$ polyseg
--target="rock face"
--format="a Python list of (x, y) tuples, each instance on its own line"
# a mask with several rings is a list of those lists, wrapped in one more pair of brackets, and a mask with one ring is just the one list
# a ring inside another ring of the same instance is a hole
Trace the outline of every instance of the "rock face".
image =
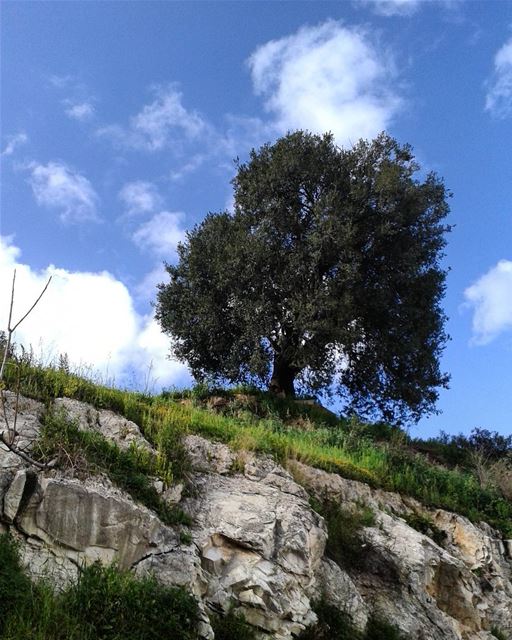
[[(312, 495), (347, 504), (365, 504), (371, 506), (376, 516), (376, 525), (364, 529), (365, 557), (363, 565), (351, 575), (356, 589), (367, 606), (387, 619), (395, 621), (404, 632), (419, 640), (468, 639), (492, 638), (490, 631), (493, 627), (512, 634), (512, 562), (504, 544), (496, 532), (483, 522), (477, 526), (464, 517), (441, 510), (429, 510), (413, 499), (380, 490), (375, 490), (362, 483), (349, 480), (294, 462), (292, 468), (295, 476)], [(442, 548), (430, 538), (408, 525), (405, 518), (413, 514), (421, 514), (428, 517), (445, 536)], [(325, 594), (336, 593), (337, 578), (324, 584)]]
[[(58, 585), (76, 578), (79, 565), (97, 560), (107, 563), (113, 560), (138, 573), (152, 572), (164, 583), (184, 586), (198, 597), (203, 615), (202, 632), (205, 638), (213, 637), (207, 613), (237, 610), (266, 637), (288, 640), (316, 621), (311, 602), (322, 597), (351, 614), (356, 625), (363, 629), (370, 613), (376, 612), (397, 625), (412, 638), (420, 640), (492, 640), (491, 627), (512, 634), (512, 562), (500, 537), (485, 524), (476, 525), (461, 516), (441, 510), (429, 511), (412, 499), (379, 490), (294, 462), (287, 471), (269, 458), (231, 451), (228, 447), (191, 435), (184, 439), (193, 470), (185, 498), (180, 488), (161, 492), (189, 513), (194, 523), (186, 533), (163, 524), (156, 515), (99, 475), (82, 481), (58, 470), (37, 471), (0, 446), (0, 531), (9, 530), (21, 541), (22, 559), (33, 576), (51, 575)], [(309, 505), (309, 495), (351, 505), (367, 504), (375, 512), (375, 524), (363, 530), (365, 553), (361, 566), (347, 571), (325, 555), (327, 535), (324, 521)], [(123, 447), (135, 445), (153, 450), (136, 425), (108, 411), (99, 411), (83, 403), (63, 398), (55, 403), (83, 428), (97, 430)], [(27, 445), (37, 437), (43, 405), (21, 398), (17, 423), (18, 440)], [(407, 524), (406, 519), (412, 512), (426, 514), (445, 535), (442, 547)], [(14, 415), (14, 396), (6, 394), (7, 417)]]

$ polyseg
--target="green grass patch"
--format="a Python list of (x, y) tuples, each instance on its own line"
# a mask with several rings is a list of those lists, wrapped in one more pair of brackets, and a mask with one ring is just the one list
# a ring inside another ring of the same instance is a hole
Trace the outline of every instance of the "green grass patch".
[(103, 567), (97, 563), (81, 570), (78, 581), (57, 594), (45, 581), (32, 583), (21, 568), (16, 545), (7, 533), (0, 536), (0, 593), (3, 613), (0, 617), (0, 637), (4, 640), (127, 640), (167, 640), (174, 637), (183, 640), (197, 640), (198, 608), (196, 600), (181, 588), (161, 586), (153, 577), (137, 578), (132, 573), (121, 571), (114, 566)]
[[(493, 488), (481, 487), (475, 475), (468, 470), (450, 469), (431, 464), (425, 456), (411, 449), (409, 439), (401, 430), (383, 424), (369, 425), (354, 418), (337, 420), (329, 425), (320, 408), (278, 399), (253, 390), (215, 390), (235, 397), (243, 391), (257, 397), (257, 409), (239, 408), (234, 412), (224, 414), (206, 409), (203, 402), (213, 390), (206, 388), (196, 390), (152, 396), (105, 387), (58, 369), (36, 367), (23, 363), (19, 372), (21, 394), (48, 402), (56, 397), (67, 396), (90, 403), (99, 408), (110, 409), (137, 423), (145, 436), (158, 450), (163, 460), (169, 464), (175, 479), (186, 474), (188, 462), (180, 440), (185, 433), (195, 433), (227, 444), (235, 449), (245, 449), (272, 455), (283, 464), (289, 457), (344, 477), (415, 497), (425, 505), (457, 512), (476, 522), (483, 520), (501, 531), (506, 538), (512, 537), (512, 504)], [(7, 368), (6, 382), (10, 388), (15, 388), (18, 376), (13, 366)], [(308, 421), (308, 428), (300, 428), (293, 422), (302, 417)]]
[(42, 462), (57, 459), (59, 467), (72, 467), (76, 474), (105, 473), (114, 484), (128, 492), (134, 500), (138, 501), (154, 511), (166, 525), (190, 524), (190, 519), (181, 509), (167, 504), (161, 497), (151, 482), (151, 477), (169, 475), (165, 462), (144, 449), (133, 446), (126, 450), (122, 450), (115, 444), (96, 432), (79, 430), (76, 423), (67, 419), (63, 412), (48, 412), (43, 415), (43, 426), (34, 453)]

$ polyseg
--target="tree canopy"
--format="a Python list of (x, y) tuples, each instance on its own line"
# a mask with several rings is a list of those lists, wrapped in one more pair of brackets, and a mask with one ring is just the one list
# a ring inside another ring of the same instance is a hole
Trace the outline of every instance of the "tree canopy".
[(156, 314), (163, 330), (173, 338), (173, 355), (188, 363), (195, 379), (257, 383), (285, 395), (293, 395), (297, 384), (302, 391), (338, 393), (348, 407), (362, 414), (377, 413), (389, 420), (416, 418), (434, 410), (439, 388), (447, 385), (448, 377), (440, 371), (439, 358), (447, 340), (441, 303), (445, 288), (446, 271), (440, 266), (448, 226), (442, 223), (449, 210), (444, 182), (433, 173), (422, 175), (409, 146), (403, 146), (384, 133), (371, 142), (361, 141), (349, 150), (337, 147), (331, 134), (320, 136), (299, 130), (251, 152), (248, 162), (239, 163), (234, 185), (234, 212), (211, 213), (188, 233), (186, 241), (178, 246), (178, 264), (165, 264), (170, 280), (159, 285)]

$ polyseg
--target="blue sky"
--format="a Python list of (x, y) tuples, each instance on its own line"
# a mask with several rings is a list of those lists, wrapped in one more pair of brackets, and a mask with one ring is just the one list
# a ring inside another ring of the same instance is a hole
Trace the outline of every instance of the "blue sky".
[(230, 208), (234, 158), (294, 128), (333, 132), (341, 146), (386, 130), (400, 141), (411, 143), (424, 170), (437, 170), (453, 193), (449, 223), (455, 225), (447, 246), (445, 264), (450, 267), (445, 304), (451, 338), (441, 365), (452, 375), (450, 390), (441, 392), (439, 407), (443, 412), (412, 428), (413, 435), (464, 431), (479, 426), (510, 434), (512, 411), (512, 1), (357, 0), (342, 2), (3, 2), (2, 6), (1, 130), (2, 154), (0, 273), (0, 325), (5, 327), (11, 274), (16, 266), (18, 281), (15, 315), (21, 313), (51, 274), (55, 277), (44, 299), (16, 336), (48, 361), (64, 350), (77, 365), (94, 367), (120, 384), (157, 387), (190, 383), (185, 365), (167, 360), (168, 343), (151, 316), (156, 284), (164, 279), (162, 260), (174, 261), (176, 243), (208, 212)]

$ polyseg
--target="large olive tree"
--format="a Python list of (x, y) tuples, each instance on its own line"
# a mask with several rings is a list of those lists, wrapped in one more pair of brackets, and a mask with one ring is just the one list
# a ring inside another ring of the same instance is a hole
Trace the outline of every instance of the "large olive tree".
[(240, 164), (234, 181), (234, 213), (209, 214), (178, 248), (178, 264), (166, 266), (170, 280), (159, 285), (156, 314), (163, 330), (173, 338), (173, 354), (188, 363), (195, 378), (260, 382), (279, 394), (294, 395), (296, 383), (309, 392), (336, 391), (358, 412), (376, 412), (390, 420), (406, 417), (416, 418), (434, 409), (439, 387), (447, 384), (448, 377), (439, 370), (439, 358), (447, 339), (441, 306), (446, 274), (440, 264), (448, 227), (442, 223), (448, 211), (446, 187), (435, 174), (418, 177), (419, 168), (410, 150), (383, 133), (372, 142), (361, 141), (351, 149), (338, 149), (331, 134), (317, 136), (300, 130), (251, 152), (249, 162)]

